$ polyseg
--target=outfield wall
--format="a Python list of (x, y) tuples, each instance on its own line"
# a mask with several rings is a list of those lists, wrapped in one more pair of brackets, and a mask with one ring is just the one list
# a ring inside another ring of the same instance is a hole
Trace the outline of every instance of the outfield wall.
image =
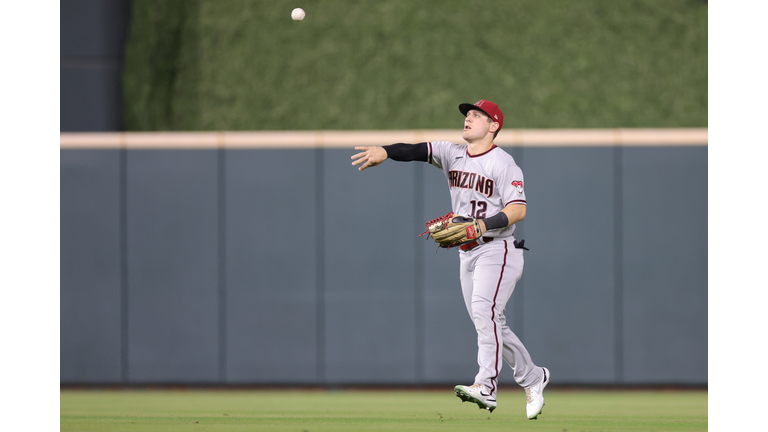
[(122, 72), (124, 61), (123, 57), (131, 7), (131, 0), (79, 0), (59, 2), (60, 30), (60, 91), (59, 96), (60, 110), (60, 131), (117, 131), (122, 129), (121, 121), (122, 111)]
[[(460, 131), (425, 130), (364, 132), (61, 133), (61, 258), (60, 379), (63, 384), (107, 383), (316, 384), (470, 384), (476, 372), (475, 331), (463, 305), (458, 278), (458, 251), (436, 251), (435, 243), (418, 237), (426, 220), (448, 212), (450, 203), (443, 173), (427, 164), (392, 162), (361, 173), (349, 164), (353, 146), (444, 139), (461, 142)], [(528, 214), (516, 231), (529, 248), (524, 274), (507, 306), (507, 320), (540, 365), (549, 367), (557, 384), (707, 384), (707, 129), (615, 130), (517, 130), (500, 133), (497, 143), (514, 157), (525, 173)], [(506, 364), (499, 381), (513, 384), (511, 372)]]

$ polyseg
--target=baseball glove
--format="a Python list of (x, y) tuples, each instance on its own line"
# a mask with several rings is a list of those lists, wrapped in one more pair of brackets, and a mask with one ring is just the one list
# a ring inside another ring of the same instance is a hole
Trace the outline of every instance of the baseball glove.
[(477, 239), (480, 233), (480, 226), (478, 220), (474, 218), (455, 215), (451, 212), (444, 216), (430, 221), (426, 223), (427, 230), (419, 236), (422, 236), (428, 233), (438, 243), (440, 247), (447, 248), (454, 247), (471, 242)]

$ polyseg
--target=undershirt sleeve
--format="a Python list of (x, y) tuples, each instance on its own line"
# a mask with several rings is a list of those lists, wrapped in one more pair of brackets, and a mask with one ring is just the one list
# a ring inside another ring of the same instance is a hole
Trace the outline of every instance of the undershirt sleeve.
[(416, 161), (427, 162), (428, 158), (428, 151), (427, 142), (423, 142), (415, 144), (399, 143), (383, 146), (386, 151), (389, 158), (396, 161)]

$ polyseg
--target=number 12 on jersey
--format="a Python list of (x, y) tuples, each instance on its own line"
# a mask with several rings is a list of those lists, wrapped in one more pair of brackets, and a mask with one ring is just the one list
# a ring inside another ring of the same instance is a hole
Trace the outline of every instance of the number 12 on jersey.
[(486, 217), (487, 205), (486, 201), (479, 201), (471, 200), (470, 203), (472, 207), (470, 216), (479, 219)]

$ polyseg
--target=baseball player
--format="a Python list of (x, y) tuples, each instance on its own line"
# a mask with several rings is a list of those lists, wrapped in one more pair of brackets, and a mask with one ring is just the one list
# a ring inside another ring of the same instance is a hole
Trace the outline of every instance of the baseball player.
[[(512, 367), (515, 381), (525, 389), (527, 402), (526, 411), (528, 419), (536, 419), (544, 406), (543, 391), (551, 379), (548, 368), (536, 366), (524, 345), (506, 324), (505, 307), (523, 270), (523, 241), (517, 242), (514, 237), (515, 223), (524, 219), (526, 214), (526, 200), (523, 183), (523, 173), (509, 154), (492, 142), (503, 125), (503, 113), (495, 103), (482, 99), (474, 104), (464, 103), (459, 105), (460, 112), (465, 115), (463, 134), (464, 144), (440, 141), (411, 144), (398, 143), (381, 147), (354, 147), (361, 152), (352, 156), (352, 165), (359, 165), (360, 171), (380, 164), (388, 158), (397, 161), (423, 161), (441, 169), (447, 178), (450, 189), (452, 211), (439, 223), (433, 223), (428, 232), (442, 247), (458, 247), (460, 260), (460, 279), (465, 304), (477, 332), (479, 370), (472, 386), (459, 385), (455, 387), (455, 394), (464, 401), (469, 401), (492, 412), (497, 406), (496, 396), (502, 359)], [(449, 229), (454, 229), (450, 236), (444, 235)], [(458, 241), (453, 232), (458, 233)]]

